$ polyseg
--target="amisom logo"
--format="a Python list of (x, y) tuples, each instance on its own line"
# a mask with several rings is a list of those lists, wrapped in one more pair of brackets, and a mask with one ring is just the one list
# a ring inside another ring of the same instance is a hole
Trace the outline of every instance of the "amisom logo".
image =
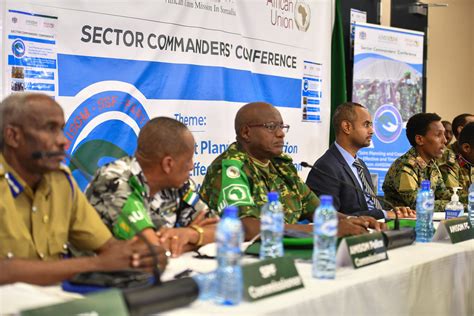
[(379, 107), (376, 112), (374, 116), (374, 130), (377, 137), (384, 143), (391, 143), (397, 140), (402, 130), (402, 119), (400, 114), (397, 108), (390, 104), (386, 104)]
[(25, 55), (26, 51), (26, 47), (24, 42), (20, 39), (16, 39), (12, 44), (12, 51), (13, 55), (17, 58), (21, 58)]
[(68, 119), (64, 132), (70, 143), (67, 151), (80, 165), (67, 161), (76, 180), (83, 191), (87, 185), (90, 178), (99, 167), (118, 158), (128, 155), (133, 155), (136, 149), (137, 139), (139, 131), (149, 119), (148, 115), (140, 102), (128, 93), (117, 91), (104, 91), (93, 95), (82, 102)]

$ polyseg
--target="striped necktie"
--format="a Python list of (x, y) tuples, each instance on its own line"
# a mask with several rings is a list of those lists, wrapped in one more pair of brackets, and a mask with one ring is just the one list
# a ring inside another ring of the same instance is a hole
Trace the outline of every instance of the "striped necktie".
[(369, 206), (375, 206), (376, 209), (382, 209), (382, 207), (379, 201), (375, 198), (375, 194), (365, 175), (364, 170), (364, 168), (361, 161), (357, 158), (353, 163), (353, 166), (356, 167), (359, 177), (362, 183), (364, 192), (366, 192), (366, 196), (368, 197), (370, 202), (371, 202)]

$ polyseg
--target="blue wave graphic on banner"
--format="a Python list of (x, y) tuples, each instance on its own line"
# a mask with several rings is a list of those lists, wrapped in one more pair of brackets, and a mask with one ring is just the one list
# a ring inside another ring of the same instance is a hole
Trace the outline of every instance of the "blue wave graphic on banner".
[[(69, 142), (67, 150), (68, 154), (81, 163), (82, 167), (71, 163), (66, 159), (77, 182), (80, 188), (84, 191), (89, 179), (82, 173), (84, 172), (92, 176), (99, 167), (118, 158), (128, 155), (134, 155), (137, 143), (137, 132), (145, 125), (149, 118), (143, 106), (137, 99), (125, 92), (109, 90), (95, 94), (85, 100), (76, 108), (67, 121), (64, 130), (65, 135)], [(110, 114), (122, 113), (120, 117), (115, 115), (112, 119)]]
[(244, 103), (256, 101), (265, 101), (281, 107), (299, 108), (301, 103), (301, 79), (288, 78), (254, 73), (250, 71), (233, 69), (222, 67), (181, 64), (97, 57), (58, 54), (59, 96), (74, 96), (83, 89), (94, 83), (110, 80), (122, 81), (134, 85), (148, 99), (179, 100), (223, 101)]

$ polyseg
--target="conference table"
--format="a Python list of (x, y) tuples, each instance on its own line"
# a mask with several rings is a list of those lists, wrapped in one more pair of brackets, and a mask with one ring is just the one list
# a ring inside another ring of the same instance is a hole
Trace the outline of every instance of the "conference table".
[[(304, 282), (304, 288), (252, 302), (243, 302), (237, 306), (219, 306), (210, 301), (196, 301), (188, 306), (168, 311), (165, 315), (264, 315), (268, 314), (289, 315), (416, 315), (474, 315), (474, 240), (451, 245), (448, 241), (413, 245), (388, 251), (389, 260), (361, 268), (338, 267), (335, 280), (318, 280), (311, 277), (311, 262), (296, 261), (296, 267)], [(22, 309), (70, 300), (78, 297), (61, 291), (60, 286), (43, 288), (28, 286), (30, 292), (24, 290), (27, 285), (21, 284), (0, 287), (0, 313), (13, 313)], [(209, 272), (216, 268), (216, 260), (194, 258), (194, 253), (187, 253), (179, 258), (171, 259), (167, 269), (163, 276), (164, 281), (170, 280), (178, 273), (189, 268), (196, 272)], [(33, 297), (33, 288), (45, 298), (39, 299), (32, 303), (27, 297)], [(243, 260), (243, 264), (257, 261), (252, 257), (246, 256)]]
[[(417, 244), (388, 251), (389, 260), (361, 268), (343, 267), (337, 269), (335, 280), (318, 280), (311, 277), (311, 262), (296, 262), (297, 269), (304, 282), (304, 288), (253, 302), (244, 302), (237, 306), (219, 306), (207, 301), (197, 301), (187, 307), (172, 310), (166, 315), (264, 315), (268, 314), (287, 315), (451, 315), (474, 315), (474, 239), (453, 245), (448, 241)], [(188, 259), (193, 269), (204, 272), (215, 267), (215, 263), (210, 264), (198, 259)]]

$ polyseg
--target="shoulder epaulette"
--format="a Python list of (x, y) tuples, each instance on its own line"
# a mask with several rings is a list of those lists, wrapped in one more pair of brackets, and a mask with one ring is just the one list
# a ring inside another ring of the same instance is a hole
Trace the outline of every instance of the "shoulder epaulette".
[(454, 152), (450, 151), (449, 152), (446, 159), (446, 163), (450, 165), (454, 165), (456, 162), (456, 154)]
[(66, 172), (64, 173), (72, 174), (70, 169), (66, 164), (62, 163), (60, 163), (60, 167), (59, 167), (61, 171)]
[(291, 156), (287, 155), (289, 154), (282, 153), (281, 155), (275, 158), (275, 160), (281, 160), (287, 162), (291, 162), (292, 160)]
[(75, 192), (73, 183), (72, 174), (70, 168), (66, 165), (62, 163), (60, 165), (60, 169), (65, 175), (69, 183), (71, 190), (73, 199)]

